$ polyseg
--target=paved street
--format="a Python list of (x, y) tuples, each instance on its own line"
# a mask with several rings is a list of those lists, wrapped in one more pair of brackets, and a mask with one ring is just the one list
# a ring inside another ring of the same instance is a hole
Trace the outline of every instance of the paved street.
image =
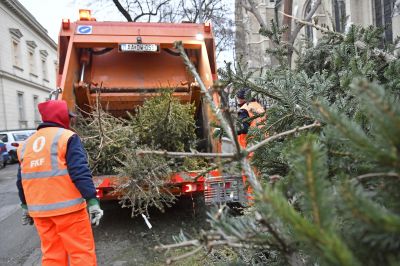
[(40, 241), (37, 235), (36, 230), (33, 226), (21, 226), (21, 210), (20, 208), (16, 185), (15, 186), (17, 168), (18, 164), (13, 164), (11, 165), (7, 165), (6, 168), (0, 170), (0, 237), (1, 241), (0, 250), (0, 265), (23, 265), (27, 266), (40, 264)]
[[(150, 216), (153, 227), (150, 231), (141, 217), (130, 218), (130, 209), (121, 209), (118, 203), (101, 203), (105, 213), (99, 227), (93, 228), (96, 246), (98, 265), (165, 265), (165, 254), (154, 252), (153, 247), (161, 243), (173, 243), (173, 236), (178, 235), (181, 229), (186, 232), (193, 233), (205, 226), (206, 222), (203, 215), (194, 217), (191, 200), (184, 200), (179, 202), (174, 207), (167, 209), (166, 213), (162, 213), (157, 210), (151, 210)], [(34, 226), (21, 226), (21, 211), (15, 183), (16, 179), (17, 163), (0, 170), (0, 265), (13, 265), (33, 266), (40, 265), (41, 252), (40, 247), (40, 241)]]

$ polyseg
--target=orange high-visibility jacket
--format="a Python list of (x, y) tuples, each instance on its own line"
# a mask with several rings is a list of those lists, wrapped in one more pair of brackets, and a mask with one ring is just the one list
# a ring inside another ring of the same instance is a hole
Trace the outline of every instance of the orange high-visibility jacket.
[[(265, 110), (262, 105), (255, 101), (243, 104), (240, 109), (243, 109), (247, 111), (251, 120), (250, 125), (250, 127), (256, 127), (256, 126), (260, 128), (263, 126), (263, 122), (265, 122), (267, 116), (263, 115), (252, 119), (255, 115), (257, 115), (265, 113)], [(242, 134), (238, 136), (238, 141), (240, 145), (242, 148), (246, 148), (247, 144), (247, 134)]]
[(21, 167), (21, 171), (22, 183), (29, 213), (31, 217), (47, 217), (60, 215), (73, 212), (82, 209), (86, 207), (86, 203), (81, 194), (72, 181), (67, 170), (66, 158), (67, 145), (69, 138), (75, 133), (67, 129), (55, 127), (47, 127), (39, 130), (33, 135), (25, 141), (25, 143), (18, 148), (18, 156)]

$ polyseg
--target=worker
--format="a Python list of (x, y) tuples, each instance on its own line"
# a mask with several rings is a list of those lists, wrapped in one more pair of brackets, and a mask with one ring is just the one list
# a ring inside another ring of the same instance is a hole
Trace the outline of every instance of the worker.
[(262, 105), (255, 100), (255, 98), (250, 98), (250, 101), (245, 100), (250, 92), (249, 88), (240, 88), (236, 94), (237, 101), (240, 108), (238, 112), (238, 118), (241, 123), (239, 130), (237, 132), (239, 145), (243, 148), (246, 148), (247, 144), (247, 135), (250, 127), (259, 127), (259, 128), (263, 127), (266, 118), (265, 114), (265, 110)]
[[(20, 164), (18, 171), (17, 185), (23, 211), (22, 223), (25, 225), (34, 223), (41, 240), (42, 260), (42, 266), (55, 265), (96, 265), (95, 247), (91, 224), (98, 225), (103, 214), (96, 196), (96, 190), (93, 183), (84, 148), (78, 135), (69, 129), (70, 125), (70, 119), (76, 115), (68, 111), (67, 103), (62, 100), (51, 100), (39, 104), (38, 108), (43, 122), (38, 126), (38, 130), (18, 148), (18, 157)], [(86, 209), (88, 205), (89, 216)]]
[[(245, 150), (247, 146), (248, 132), (251, 127), (258, 127), (260, 128), (264, 126), (265, 118), (265, 111), (261, 104), (258, 103), (254, 98), (250, 98), (250, 102), (245, 99), (250, 97), (250, 90), (247, 88), (242, 88), (237, 91), (236, 97), (240, 108), (238, 112), (238, 118), (241, 124), (237, 132), (239, 145)], [(253, 193), (253, 189), (247, 181), (247, 177), (244, 175), (242, 176), (244, 185), (247, 187), (246, 192), (246, 197), (248, 201), (248, 204), (252, 205), (254, 198)], [(251, 153), (247, 156), (250, 158), (254, 155)], [(253, 170), (256, 174), (258, 170), (254, 168)]]

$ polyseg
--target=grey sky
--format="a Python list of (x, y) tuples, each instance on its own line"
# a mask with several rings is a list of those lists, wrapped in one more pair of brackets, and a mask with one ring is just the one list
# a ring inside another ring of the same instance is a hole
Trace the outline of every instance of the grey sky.
[[(27, 10), (34, 15), (41, 25), (45, 27), (48, 31), (49, 36), (56, 42), (57, 42), (59, 30), (61, 25), (62, 18), (68, 18), (72, 21), (78, 20), (79, 9), (91, 9), (95, 18), (100, 21), (125, 21), (125, 20), (112, 3), (112, 1), (98, 1), (102, 4), (97, 4), (93, 6), (88, 5), (88, 1), (79, 0), (19, 0), (20, 3), (24, 5)], [(222, 66), (224, 60), (231, 61), (233, 60), (232, 50), (221, 53), (218, 59), (218, 65)]]
[(61, 24), (62, 18), (70, 18), (72, 21), (78, 19), (78, 12), (79, 8), (77, 4), (73, 4), (71, 0), (19, 0), (20, 3), (24, 5), (27, 10), (34, 15), (37, 20), (47, 29), (50, 37), (57, 42), (57, 38)]

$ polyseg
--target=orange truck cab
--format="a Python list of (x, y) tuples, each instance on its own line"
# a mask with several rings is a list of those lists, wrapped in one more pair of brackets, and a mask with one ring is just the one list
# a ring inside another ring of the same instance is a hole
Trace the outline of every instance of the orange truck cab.
[[(61, 26), (58, 49), (59, 65), (57, 80), (58, 89), (53, 92), (54, 98), (66, 100), (70, 109), (74, 110), (77, 106), (84, 111), (90, 111), (90, 107), (95, 105), (97, 96), (102, 106), (107, 106), (107, 111), (116, 116), (124, 116), (127, 112), (132, 112), (147, 99), (160, 94), (161, 90), (168, 88), (174, 88), (173, 96), (177, 98), (183, 103), (194, 103), (196, 108), (195, 119), (202, 129), (201, 138), (207, 139), (204, 151), (220, 152), (220, 143), (216, 140), (212, 139), (209, 125), (213, 116), (208, 106), (202, 99), (199, 86), (186, 68), (182, 59), (173, 47), (175, 41), (182, 41), (185, 51), (197, 70), (206, 87), (210, 88), (217, 77), (214, 40), (211, 23), (194, 24), (190, 23), (175, 23), (107, 22), (99, 22), (91, 18), (89, 10), (81, 10), (80, 20), (72, 23), (68, 20), (64, 19)], [(206, 186), (206, 194), (212, 198), (216, 191), (207, 191), (207, 187), (217, 186), (224, 188), (224, 192), (232, 198), (234, 186), (224, 181), (218, 171), (213, 171), (195, 181), (189, 177), (197, 176), (196, 172), (175, 173), (170, 178), (169, 186), (175, 195), (189, 195), (193, 193), (203, 193)], [(120, 180), (114, 176), (95, 176), (94, 181), (98, 191), (98, 197), (103, 200), (117, 198), (112, 192)], [(218, 103), (218, 97), (215, 93), (214, 100)], [(206, 182), (213, 179), (211, 183)]]

